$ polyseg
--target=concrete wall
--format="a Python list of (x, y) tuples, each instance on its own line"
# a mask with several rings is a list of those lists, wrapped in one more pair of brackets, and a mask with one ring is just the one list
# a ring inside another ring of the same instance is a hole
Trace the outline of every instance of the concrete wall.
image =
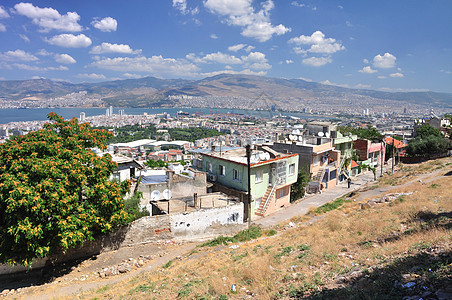
[(203, 209), (190, 213), (170, 214), (171, 230), (176, 237), (198, 237), (196, 238), (215, 235), (220, 229), (220, 231), (224, 230), (224, 226), (243, 224), (243, 203), (239, 203), (232, 205), (223, 207), (207, 209)]

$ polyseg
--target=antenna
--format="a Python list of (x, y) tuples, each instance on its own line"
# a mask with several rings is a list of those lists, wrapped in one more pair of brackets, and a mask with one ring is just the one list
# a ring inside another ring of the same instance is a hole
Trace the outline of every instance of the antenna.
[(170, 190), (166, 189), (165, 189), (162, 194), (163, 194), (163, 198), (166, 200), (168, 200), (172, 198), (172, 194)]
[(161, 196), (159, 191), (157, 190), (155, 190), (151, 192), (151, 199), (152, 201), (156, 201), (160, 200)]

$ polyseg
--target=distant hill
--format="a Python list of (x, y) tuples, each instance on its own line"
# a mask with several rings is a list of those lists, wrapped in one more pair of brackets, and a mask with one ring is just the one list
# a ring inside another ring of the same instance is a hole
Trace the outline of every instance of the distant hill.
[(91, 95), (101, 98), (108, 105), (136, 107), (173, 106), (179, 104), (175, 100), (167, 96), (184, 95), (203, 97), (207, 96), (228, 97), (239, 97), (251, 99), (257, 99), (263, 94), (276, 104), (282, 101), (295, 104), (301, 101), (306, 101), (312, 104), (317, 101), (332, 102), (342, 99), (348, 99), (366, 97), (375, 101), (381, 100), (402, 101), (415, 104), (442, 107), (452, 107), (452, 94), (431, 92), (400, 92), (394, 93), (360, 89), (352, 89), (306, 81), (299, 79), (285, 79), (246, 75), (237, 75), (222, 74), (211, 77), (199, 80), (163, 79), (152, 77), (91, 83), (74, 84), (67, 82), (54, 81), (43, 79), (16, 81), (0, 81), (0, 98), (8, 100), (18, 100), (32, 97), (42, 100), (75, 92), (86, 91)]

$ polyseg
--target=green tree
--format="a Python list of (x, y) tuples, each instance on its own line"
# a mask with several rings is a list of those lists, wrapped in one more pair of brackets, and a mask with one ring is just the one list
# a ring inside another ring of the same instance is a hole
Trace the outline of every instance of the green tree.
[(292, 202), (301, 198), (304, 197), (305, 193), (305, 188), (308, 183), (309, 183), (310, 179), (310, 174), (305, 170), (303, 169), (299, 171), (298, 175), (297, 182), (291, 185), (291, 192), (290, 196), (291, 198), (291, 202)]
[(160, 168), (168, 168), (168, 163), (162, 160), (155, 161), (155, 160), (150, 159), (145, 162), (145, 165), (151, 168), (151, 169)]
[(418, 137), (409, 141), (406, 151), (409, 156), (429, 157), (432, 155), (445, 153), (451, 146), (451, 141), (441, 136), (441, 137), (434, 135), (430, 135), (424, 138)]
[(339, 126), (338, 129), (341, 133), (345, 135), (350, 133), (357, 136), (362, 139), (367, 139), (373, 141), (380, 141), (383, 139), (383, 135), (374, 127), (373, 127), (369, 125), (365, 128), (361, 128), (363, 127), (356, 128), (349, 126)]
[(89, 148), (94, 147), (105, 148), (105, 142), (109, 136), (108, 132), (91, 128), (87, 123), (79, 124), (76, 118), (66, 121), (55, 113), (49, 113), (48, 118), (54, 122), (44, 125), (44, 129), (13, 138), (0, 146), (0, 263), (29, 265), (35, 257), (43, 257), (62, 252), (82, 244), (87, 240), (92, 240), (95, 234), (107, 232), (127, 221), (128, 217), (121, 197), (119, 184), (109, 181), (109, 176), (117, 166), (108, 154), (100, 158)]
[(440, 130), (437, 129), (427, 124), (424, 124), (422, 125), (416, 129), (416, 137), (418, 137), (422, 139), (430, 136), (443, 137), (443, 135)]

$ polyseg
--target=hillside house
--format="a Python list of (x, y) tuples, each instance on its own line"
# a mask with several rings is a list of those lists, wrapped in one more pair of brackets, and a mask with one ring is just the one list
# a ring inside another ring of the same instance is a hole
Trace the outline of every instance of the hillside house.
[(296, 142), (275, 143), (269, 147), (277, 151), (288, 153), (294, 153), (298, 154), (300, 170), (304, 169), (311, 177), (313, 181), (310, 185), (312, 188), (318, 191), (322, 188), (329, 188), (337, 185), (338, 170), (340, 167), (341, 158), (340, 151), (335, 149), (333, 145), (333, 139), (324, 137), (314, 136), (300, 136)]
[(375, 167), (379, 166), (384, 163), (385, 157), (385, 151), (386, 147), (384, 142), (374, 143), (368, 140), (364, 139), (357, 139), (354, 143), (354, 149), (355, 149), (360, 161), (365, 164)]
[[(283, 154), (275, 151), (267, 146), (253, 148), (251, 155), (250, 173), (251, 195), (251, 216), (258, 215), (262, 216), (267, 215), (281, 208), (290, 204), (290, 186), (297, 181), (298, 165), (298, 154)], [(219, 191), (239, 197), (242, 201), (246, 201), (246, 197), (248, 188), (248, 173), (246, 153), (246, 148), (237, 148), (229, 151), (213, 151), (201, 154), (203, 160), (198, 162), (204, 172), (207, 172), (209, 180), (214, 183), (214, 190)], [(249, 212), (245, 211), (244, 215), (247, 216)]]

